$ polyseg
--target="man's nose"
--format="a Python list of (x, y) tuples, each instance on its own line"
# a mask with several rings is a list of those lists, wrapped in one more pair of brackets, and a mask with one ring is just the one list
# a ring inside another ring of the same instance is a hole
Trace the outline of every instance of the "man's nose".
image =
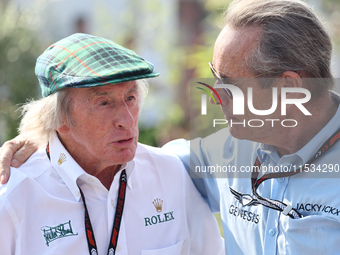
[(131, 109), (125, 104), (118, 107), (120, 109), (116, 109), (115, 113), (114, 114), (114, 124), (117, 129), (129, 129), (133, 127), (135, 123), (135, 118), (131, 111), (133, 109)]
[[(213, 93), (212, 95), (214, 98), (210, 97), (209, 102), (214, 105), (215, 105), (215, 102), (216, 102), (217, 105), (220, 105), (220, 103), (216, 95)], [(215, 101), (214, 100), (215, 98)]]
[[(224, 89), (219, 88), (215, 88), (216, 91), (221, 99), (223, 106), (226, 104), (229, 104), (229, 101), (230, 99), (224, 90)], [(213, 92), (212, 93), (213, 98), (211, 97), (210, 96), (209, 102), (214, 105), (215, 105), (215, 101), (217, 105), (221, 105), (220, 100), (219, 100), (217, 95)], [(219, 83), (217, 80), (215, 84), (219, 84)]]

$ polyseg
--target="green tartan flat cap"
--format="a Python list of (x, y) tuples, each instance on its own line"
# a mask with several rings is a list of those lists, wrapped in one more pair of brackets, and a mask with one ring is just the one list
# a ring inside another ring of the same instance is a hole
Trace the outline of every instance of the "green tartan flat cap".
[(43, 98), (67, 87), (73, 87), (80, 88), (102, 86), (114, 84), (141, 79), (157, 77), (160, 73), (153, 72), (154, 68), (152, 64), (136, 54), (134, 51), (127, 49), (107, 39), (87, 34), (77, 33), (63, 39), (48, 47), (37, 60), (35, 69), (42, 91)]

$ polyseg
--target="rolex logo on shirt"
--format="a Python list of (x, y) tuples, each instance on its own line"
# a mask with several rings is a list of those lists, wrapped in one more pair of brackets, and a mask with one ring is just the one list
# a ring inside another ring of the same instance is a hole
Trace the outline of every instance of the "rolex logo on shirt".
[(58, 161), (58, 165), (60, 165), (66, 161), (66, 155), (63, 153), (61, 153), (59, 158)]
[(162, 213), (163, 200), (162, 200), (158, 198), (156, 198), (156, 200), (155, 198), (153, 202), (152, 202), (156, 209), (156, 211), (160, 213), (161, 211)]
[[(145, 224), (145, 226), (150, 226), (155, 225), (161, 223), (167, 222), (175, 219), (173, 213), (173, 211), (165, 213), (161, 214), (158, 214), (150, 217), (146, 217), (144, 218)], [(163, 208), (163, 200), (159, 198), (156, 198), (152, 203), (156, 209), (156, 210), (158, 213), (162, 212)]]

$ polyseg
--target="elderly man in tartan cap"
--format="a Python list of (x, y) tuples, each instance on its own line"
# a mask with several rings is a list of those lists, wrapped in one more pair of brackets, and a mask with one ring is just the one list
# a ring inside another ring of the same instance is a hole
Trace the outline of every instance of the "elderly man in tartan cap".
[(27, 134), (34, 140), (48, 141), (23, 165), (19, 169), (11, 168), (11, 180), (0, 188), (0, 246), (2, 255), (17, 254), (25, 255), (40, 254), (139, 254), (145, 255), (166, 254), (224, 254), (223, 247), (218, 228), (209, 208), (193, 185), (181, 162), (174, 156), (166, 154), (158, 149), (138, 143), (138, 119), (143, 96), (147, 88), (144, 79), (159, 76), (153, 70), (153, 65), (132, 51), (106, 39), (84, 34), (75, 34), (50, 46), (37, 60), (36, 71), (44, 98), (24, 104), (20, 131)]

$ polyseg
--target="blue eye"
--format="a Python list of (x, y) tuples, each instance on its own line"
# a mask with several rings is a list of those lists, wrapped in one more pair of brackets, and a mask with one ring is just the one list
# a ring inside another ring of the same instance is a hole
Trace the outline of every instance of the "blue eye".
[(104, 106), (108, 104), (108, 102), (104, 101), (106, 102), (102, 102), (100, 105)]
[(130, 101), (134, 99), (136, 97), (133, 96), (131, 96), (126, 99), (129, 101)]

